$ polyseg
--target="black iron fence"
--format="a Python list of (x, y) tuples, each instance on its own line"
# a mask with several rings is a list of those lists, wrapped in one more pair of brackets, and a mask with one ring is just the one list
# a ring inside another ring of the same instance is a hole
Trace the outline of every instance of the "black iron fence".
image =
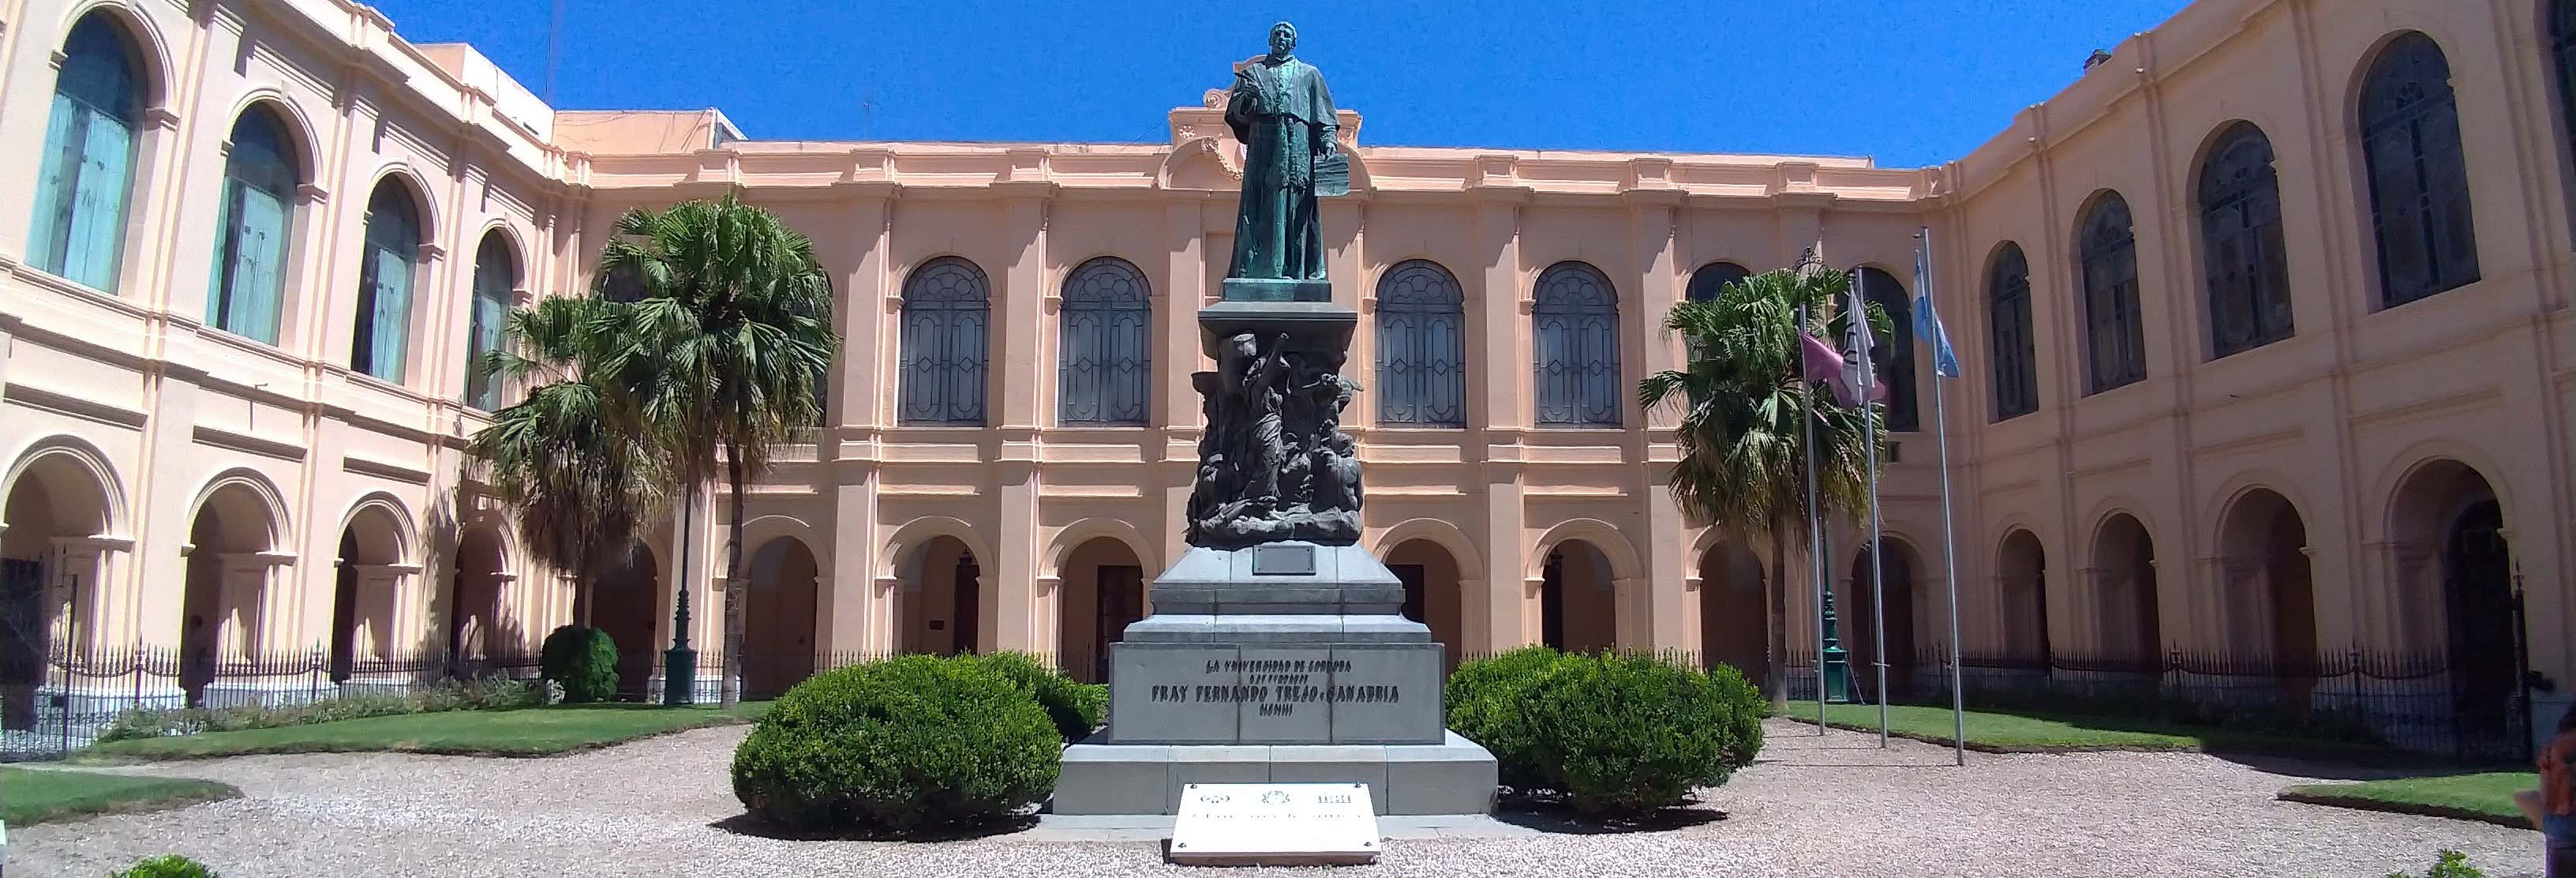
[[(2532, 739), (2530, 698), (2519, 680), (2492, 680), (2459, 671), (2442, 653), (2354, 650), (2304, 660), (2179, 650), (2149, 657), (1969, 655), (1960, 659), (1962, 691), (1972, 707), (2054, 711), (2378, 744), (2474, 763), (2526, 761)], [(136, 708), (285, 706), (361, 692), (398, 693), (459, 678), (537, 675), (534, 652), (485, 658), (431, 653), (339, 661), (323, 648), (250, 656), (192, 657), (175, 648), (138, 646), (44, 656), (41, 661), (0, 656), (0, 761), (55, 758), (88, 745), (120, 715)], [(750, 650), (741, 657), (742, 699), (771, 700), (816, 673), (891, 657), (884, 652)], [(1948, 704), (1949, 656), (1936, 646), (1889, 665), (1885, 695), (1893, 703)], [(670, 669), (665, 651), (634, 649), (620, 652), (618, 698), (631, 701), (662, 702)], [(1105, 654), (1039, 653), (1032, 657), (1087, 682), (1107, 681)], [(1782, 670), (1789, 698), (1814, 701), (1817, 692), (1814, 653), (1791, 652)], [(720, 652), (698, 653), (689, 692), (697, 704), (717, 701), (724, 669)], [(1848, 696), (1871, 703), (1881, 696), (1875, 667), (1859, 656), (1850, 657)], [(1731, 659), (1683, 649), (1650, 653), (1675, 663), (1701, 667)], [(1487, 656), (1462, 652), (1447, 657), (1446, 666)], [(1761, 686), (1765, 668), (1743, 669)]]
[(495, 675), (535, 676), (534, 656), (460, 657), (434, 653), (360, 659), (336, 658), (326, 648), (247, 655), (194, 653), (181, 648), (137, 645), (72, 652), (57, 650), (44, 656), (0, 656), (0, 762), (56, 758), (90, 744), (123, 713), (137, 709), (283, 707), (356, 693), (401, 693), (447, 680)]
[[(800, 651), (748, 650), (741, 661), (742, 700), (767, 700), (776, 698), (800, 682), (822, 672), (890, 658), (904, 654), (880, 651)], [(661, 702), (664, 696), (663, 680), (668, 676), (667, 654), (662, 651), (626, 650), (620, 652), (619, 697), (628, 700)], [(1106, 656), (1066, 652), (1062, 653), (1025, 653), (1043, 666), (1055, 669), (1083, 682), (1107, 682)], [(723, 668), (720, 653), (708, 651), (696, 655), (694, 698), (698, 703), (711, 703), (719, 697)]]
[[(284, 707), (355, 694), (401, 694), (453, 680), (498, 675), (532, 678), (539, 674), (535, 651), (491, 657), (458, 657), (432, 651), (366, 659), (335, 658), (329, 649), (292, 650), (254, 655), (196, 655), (176, 647), (126, 646), (77, 652), (56, 651), (43, 657), (0, 656), (0, 761), (55, 759), (93, 743), (119, 716), (136, 709)], [(744, 700), (771, 700), (816, 673), (891, 657), (882, 651), (747, 651), (740, 662)], [(619, 652), (617, 697), (622, 701), (663, 702), (670, 669), (666, 651), (635, 649)], [(719, 651), (699, 652), (687, 687), (693, 703), (712, 704), (719, 700), (724, 666)], [(1035, 654), (1037, 661), (1087, 681), (1105, 681), (1105, 662), (1087, 654)]]
[[(2532, 740), (2532, 704), (2522, 680), (2470, 673), (2454, 665), (2446, 653), (2355, 648), (2309, 658), (2178, 650), (2155, 656), (1965, 655), (1959, 659), (1961, 691), (1969, 707), (2037, 710), (2215, 727), (2244, 732), (2375, 744), (2473, 763), (2527, 762)], [(1889, 663), (1885, 695), (1891, 703), (1949, 704), (1949, 655), (1937, 646)], [(1818, 682), (1813, 651), (1789, 655), (1788, 692), (1793, 700), (1815, 700)], [(1858, 655), (1849, 656), (1848, 696), (1855, 701), (1875, 703), (1879, 696), (1877, 668)]]

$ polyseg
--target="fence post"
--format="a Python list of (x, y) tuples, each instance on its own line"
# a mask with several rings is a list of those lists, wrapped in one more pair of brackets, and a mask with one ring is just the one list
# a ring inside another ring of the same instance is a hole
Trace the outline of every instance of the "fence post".
[(63, 653), (64, 683), (64, 692), (58, 696), (60, 703), (55, 713), (60, 726), (59, 747), (60, 753), (67, 756), (71, 749), (70, 743), (72, 695), (76, 673), (74, 666), (77, 662), (73, 657), (71, 646), (67, 643)]

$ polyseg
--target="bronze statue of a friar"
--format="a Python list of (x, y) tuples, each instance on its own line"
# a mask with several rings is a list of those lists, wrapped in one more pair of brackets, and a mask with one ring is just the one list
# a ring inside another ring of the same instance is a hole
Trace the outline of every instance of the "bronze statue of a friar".
[[(1329, 340), (1310, 330), (1257, 329), (1268, 317), (1255, 317), (1247, 323), (1212, 329), (1207, 345), (1219, 368), (1193, 376), (1209, 420), (1189, 509), (1188, 541), (1193, 545), (1231, 549), (1284, 539), (1347, 546), (1358, 540), (1361, 491), (1356, 445), (1338, 426), (1359, 385), (1341, 375), (1348, 330)], [(1238, 65), (1225, 119), (1246, 150), (1233, 256), (1222, 296), (1227, 304), (1262, 309), (1329, 307), (1330, 289), (1317, 200), (1348, 192), (1348, 158), (1338, 149), (1335, 112), (1320, 71), (1293, 56), (1296, 29), (1283, 21), (1269, 31), (1269, 54)]]
[(1346, 193), (1348, 185), (1348, 159), (1338, 149), (1335, 110), (1321, 72), (1291, 54), (1298, 39), (1294, 26), (1282, 21), (1270, 29), (1268, 54), (1240, 64), (1226, 104), (1225, 122), (1245, 148), (1244, 171), (1229, 279), (1324, 281), (1328, 275), (1316, 199)]

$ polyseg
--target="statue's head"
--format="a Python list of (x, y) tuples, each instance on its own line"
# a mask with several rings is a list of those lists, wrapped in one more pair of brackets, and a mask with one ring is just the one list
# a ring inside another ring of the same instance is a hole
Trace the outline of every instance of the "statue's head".
[(1269, 44), (1272, 58), (1286, 58), (1297, 45), (1297, 33), (1293, 24), (1283, 21), (1274, 24), (1269, 33)]

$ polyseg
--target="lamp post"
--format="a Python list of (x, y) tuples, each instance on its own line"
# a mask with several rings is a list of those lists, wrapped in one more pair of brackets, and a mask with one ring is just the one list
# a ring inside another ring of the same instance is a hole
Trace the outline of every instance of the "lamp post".
[(693, 704), (696, 662), (696, 651), (689, 647), (688, 633), (691, 621), (688, 580), (691, 572), (689, 548), (691, 544), (692, 528), (696, 491), (693, 485), (688, 501), (682, 508), (680, 561), (675, 577), (674, 625), (672, 645), (665, 653), (665, 671), (662, 700), (665, 706), (684, 706)]
[(1823, 591), (1822, 610), (1822, 646), (1820, 660), (1823, 668), (1824, 690), (1820, 695), (1826, 704), (1850, 704), (1848, 653), (1839, 644), (1832, 594), (1829, 587)]

